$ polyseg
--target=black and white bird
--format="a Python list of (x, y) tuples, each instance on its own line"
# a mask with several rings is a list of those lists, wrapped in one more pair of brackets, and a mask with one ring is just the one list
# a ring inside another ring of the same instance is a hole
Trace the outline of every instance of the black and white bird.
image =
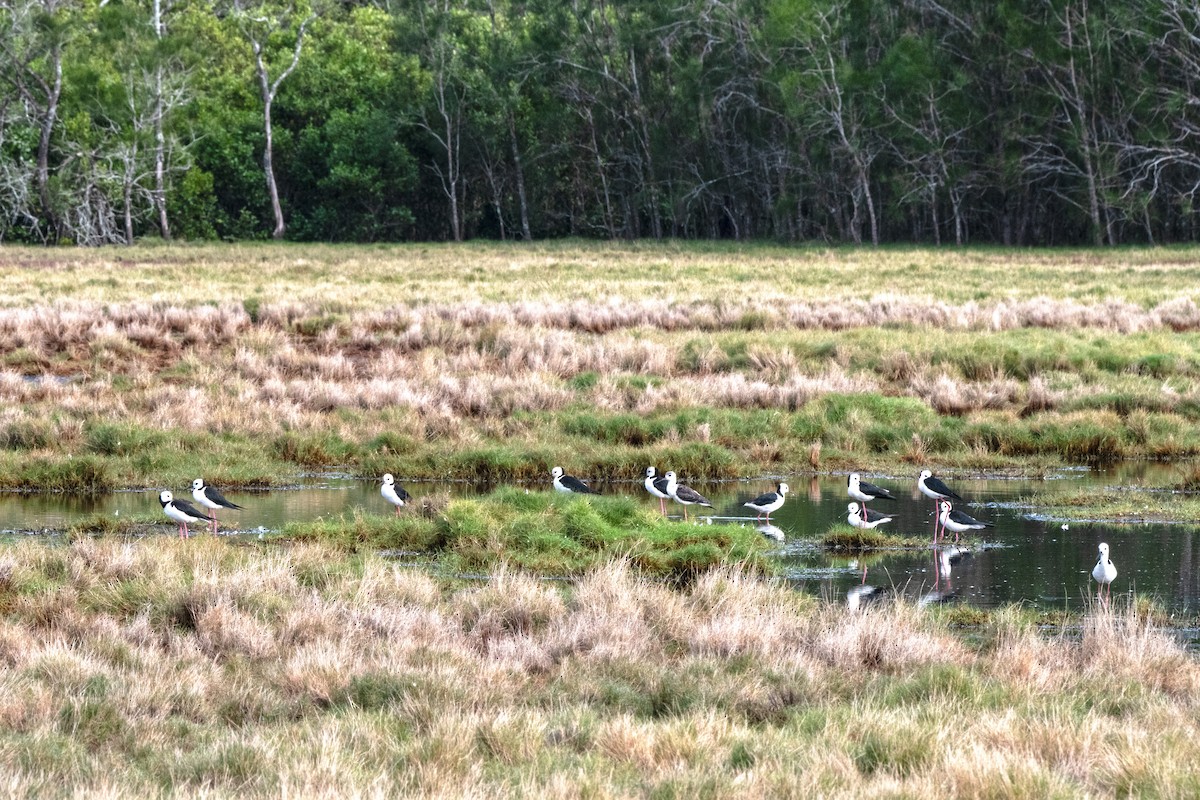
[(188, 525), (203, 520), (208, 521), (212, 518), (201, 512), (189, 503), (182, 500), (175, 500), (171, 491), (165, 490), (160, 493), (160, 503), (166, 515), (179, 524), (180, 538), (188, 538), (189, 534)]
[(894, 517), (890, 515), (860, 507), (858, 502), (850, 502), (847, 507), (847, 521), (852, 527), (863, 529), (873, 529), (894, 519)]
[(646, 471), (646, 475), (644, 485), (648, 493), (660, 500), (660, 511), (665, 517), (666, 513), (665, 503), (670, 497), (666, 490), (667, 484), (666, 476), (658, 476), (655, 466), (649, 466)]
[(947, 530), (953, 531), (956, 535), (954, 540), (957, 544), (960, 534), (967, 531), (984, 529), (994, 527), (993, 523), (983, 522), (972, 517), (961, 511), (953, 509), (952, 504), (946, 500), (941, 500), (939, 504), (940, 513), (939, 518), (943, 533)]
[(850, 498), (861, 503), (865, 510), (867, 501), (878, 499), (896, 500), (889, 490), (888, 490), (868, 482), (862, 481), (858, 473), (850, 473), (847, 480), (847, 493)]
[(217, 488), (206, 484), (202, 478), (197, 478), (192, 483), (192, 495), (194, 500), (209, 511), (212, 519), (212, 533), (217, 534), (218, 521), (216, 513), (218, 509), (224, 508), (241, 511), (242, 507), (227, 500)]
[[(1109, 557), (1109, 545), (1101, 542), (1098, 547), (1098, 560), (1092, 571), (1092, 577), (1098, 582), (1098, 595), (1105, 604), (1111, 597), (1111, 586), (1117, 575), (1117, 569)], [(1107, 586), (1107, 595), (1104, 591)]]
[(676, 502), (683, 506), (684, 520), (688, 520), (687, 509), (688, 505), (699, 505), (712, 508), (711, 502), (706, 498), (687, 485), (679, 483), (675, 471), (668, 471), (665, 476), (667, 480), (667, 492)]
[(381, 496), (395, 507), (396, 514), (399, 515), (401, 509), (411, 498), (408, 492), (402, 487), (396, 484), (392, 474), (386, 473), (382, 478)]
[[(917, 487), (920, 492), (934, 501), (935, 526), (934, 537), (935, 544), (939, 539), (939, 517), (938, 502), (944, 500), (962, 500), (960, 496), (939, 479), (933, 476), (932, 472), (926, 469), (920, 473), (917, 483)], [(940, 534), (944, 535), (944, 529)]]
[(749, 508), (757, 512), (756, 520), (760, 520), (765, 515), (767, 521), (769, 521), (771, 513), (782, 507), (789, 489), (787, 483), (780, 483), (775, 491), (767, 492), (748, 502), (744, 503), (743, 507)]
[(583, 481), (573, 476), (566, 475), (561, 467), (556, 466), (552, 469), (553, 485), (554, 489), (560, 492), (567, 493), (592, 494), (601, 494), (596, 490), (591, 488)]

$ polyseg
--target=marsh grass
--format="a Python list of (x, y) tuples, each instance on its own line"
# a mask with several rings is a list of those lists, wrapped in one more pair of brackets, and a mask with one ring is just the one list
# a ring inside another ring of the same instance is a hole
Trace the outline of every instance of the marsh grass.
[(1194, 520), (1200, 512), (1200, 497), (1189, 491), (1174, 491), (1148, 487), (1129, 487), (1117, 489), (1113, 488), (1086, 492), (1038, 493), (1028, 498), (1048, 519), (1064, 519), (1121, 522), (1144, 522)]
[[(1099, 463), (1129, 457), (1184, 458), (1200, 455), (1200, 311), (1184, 288), (1195, 271), (1188, 250), (1127, 253), (1022, 252), (1018, 270), (1011, 254), (992, 252), (876, 251), (559, 243), (542, 245), (396, 248), (144, 246), (124, 251), (119, 262), (104, 253), (5, 248), (0, 288), (9, 289), (0, 327), (0, 489), (97, 492), (189, 480), (189, 462), (214, 466), (205, 476), (226, 486), (272, 485), (299, 471), (343, 467), (374, 477), (385, 465), (409, 476), (504, 481), (540, 475), (566, 451), (596, 477), (634, 478), (649, 458), (701, 477), (894, 464), (905, 460), (984, 468), (1008, 464)], [(875, 295), (862, 274), (905, 276), (906, 295)], [(746, 268), (777, 294), (744, 299), (740, 290)], [(948, 268), (960, 279), (950, 288), (932, 279)]]
[(1073, 632), (1047, 634), (1021, 609), (989, 613), (969, 645), (946, 612), (896, 601), (851, 611), (800, 595), (742, 569), (715, 569), (680, 587), (643, 579), (629, 561), (610, 560), (567, 581), (550, 582), (504, 567), (483, 582), (445, 582), (373, 555), (352, 556), (331, 544), (297, 543), (281, 548), (234, 547), (211, 539), (134, 541), (84, 539), (62, 548), (27, 541), (8, 549), (0, 566), (0, 597), (7, 611), (0, 625), (0, 754), (13, 794), (51, 796), (205, 795), (274, 796), (577, 796), (582, 786), (600, 796), (697, 792), (716, 797), (770, 797), (804, 792), (840, 797), (942, 793), (963, 796), (1189, 795), (1196, 787), (1199, 665), (1136, 604), (1090, 609)]
[(473, 573), (513, 567), (558, 576), (580, 574), (616, 558), (625, 560), (645, 574), (684, 583), (714, 568), (735, 564), (767, 572), (766, 545), (756, 531), (741, 526), (692, 524), (668, 521), (627, 497), (560, 497), (547, 493), (505, 487), (479, 499), (453, 499), (437, 512), (383, 517), (369, 516), (356, 509), (352, 517), (288, 523), (281, 532), (283, 539), (329, 543), (348, 551), (403, 550), (431, 555), (445, 571)]
[(908, 537), (891, 534), (875, 529), (865, 529), (857, 528), (845, 523), (834, 523), (822, 536), (819, 541), (820, 545), (827, 550), (849, 552), (866, 552), (874, 550), (901, 549), (916, 549), (928, 547), (930, 543), (927, 539), (916, 537)]

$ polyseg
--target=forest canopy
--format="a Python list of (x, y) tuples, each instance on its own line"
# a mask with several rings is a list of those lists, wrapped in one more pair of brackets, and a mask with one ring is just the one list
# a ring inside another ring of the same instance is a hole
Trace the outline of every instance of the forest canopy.
[(1200, 235), (1194, 204), (1200, 181), (1200, 0), (671, 0), (380, 0), (376, 3), (321, 0), (1, 0), (0, 25), (0, 241), (102, 245), (149, 237), (394, 242), (420, 240), (595, 238), (769, 239), (788, 242), (1056, 245), (1192, 242)]

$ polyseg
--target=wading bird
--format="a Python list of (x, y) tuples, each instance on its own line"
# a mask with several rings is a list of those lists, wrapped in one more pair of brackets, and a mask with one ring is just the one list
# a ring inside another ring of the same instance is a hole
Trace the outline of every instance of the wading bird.
[(757, 512), (756, 520), (762, 519), (764, 515), (769, 523), (771, 513), (779, 509), (784, 503), (789, 488), (786, 483), (780, 483), (776, 491), (767, 492), (752, 500), (743, 504), (743, 507), (747, 507)]
[(197, 478), (192, 483), (192, 495), (194, 500), (209, 511), (212, 521), (212, 532), (215, 536), (218, 527), (217, 510), (223, 508), (241, 511), (242, 507), (227, 500), (217, 488), (206, 484), (202, 478)]
[(664, 517), (666, 515), (665, 501), (671, 497), (666, 490), (667, 482), (665, 477), (657, 476), (657, 472), (655, 466), (649, 466), (646, 471), (646, 475), (644, 485), (648, 493), (660, 500), (660, 511)]
[(852, 527), (863, 529), (873, 529), (894, 519), (893, 516), (863, 508), (856, 502), (850, 502), (847, 507), (848, 512), (847, 521)]
[(943, 533), (948, 529), (955, 533), (955, 543), (959, 542), (959, 534), (971, 530), (981, 530), (995, 526), (991, 523), (985, 522), (976, 519), (961, 511), (953, 509), (952, 505), (949, 501), (943, 500), (938, 502), (940, 511), (939, 518)]
[(687, 485), (679, 483), (675, 472), (669, 470), (666, 474), (668, 494), (678, 503), (683, 506), (684, 519), (688, 520), (687, 507), (694, 504), (712, 508), (711, 502), (706, 498)]
[(895, 500), (894, 496), (888, 490), (868, 482), (862, 481), (858, 473), (850, 473), (847, 480), (847, 493), (850, 498), (861, 503), (865, 510), (867, 501), (877, 499)]
[(939, 539), (938, 501), (954, 499), (961, 500), (960, 496), (939, 479), (933, 476), (932, 472), (926, 469), (920, 473), (917, 483), (917, 487), (920, 492), (934, 501), (935, 525), (934, 540), (935, 544)]
[(597, 490), (591, 488), (583, 481), (571, 475), (566, 475), (561, 467), (556, 466), (552, 469), (553, 485), (555, 490), (565, 493), (594, 494), (600, 494)]
[(189, 534), (188, 525), (203, 520), (208, 521), (212, 519), (185, 501), (181, 500), (175, 500), (172, 493), (168, 490), (160, 492), (160, 503), (166, 515), (179, 524), (180, 538), (188, 538)]
[[(1092, 571), (1092, 577), (1098, 582), (1098, 596), (1106, 607), (1111, 597), (1111, 586), (1117, 575), (1117, 569), (1109, 557), (1109, 545), (1101, 542), (1098, 547), (1098, 560)], [(1104, 591), (1107, 586), (1107, 593)]]
[(411, 498), (408, 492), (402, 487), (396, 484), (393, 474), (387, 473), (382, 476), (381, 496), (395, 507), (395, 513), (399, 516), (400, 510)]

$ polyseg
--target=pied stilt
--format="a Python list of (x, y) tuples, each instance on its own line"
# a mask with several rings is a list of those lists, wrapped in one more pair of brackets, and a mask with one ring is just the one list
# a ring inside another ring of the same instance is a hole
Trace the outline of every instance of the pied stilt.
[(404, 506), (411, 498), (408, 492), (402, 487), (395, 483), (394, 475), (387, 473), (382, 476), (381, 496), (395, 507), (396, 516), (400, 514), (400, 508)]
[(684, 519), (688, 520), (687, 507), (694, 504), (712, 508), (711, 502), (706, 498), (687, 485), (679, 483), (675, 471), (668, 471), (665, 476), (667, 480), (667, 492), (676, 502), (683, 506)]
[(209, 510), (212, 521), (212, 532), (215, 536), (218, 527), (217, 510), (223, 508), (241, 511), (242, 507), (227, 500), (217, 488), (206, 484), (202, 478), (197, 478), (192, 483), (192, 497), (199, 504)]
[(667, 482), (665, 477), (658, 476), (655, 466), (648, 466), (646, 472), (646, 476), (644, 481), (644, 485), (648, 493), (660, 500), (660, 511), (664, 517), (666, 515), (665, 501), (671, 497), (666, 490)]
[(770, 514), (782, 507), (789, 489), (787, 483), (779, 483), (776, 491), (767, 492), (748, 502), (744, 503), (742, 507), (747, 507), (757, 512), (756, 520), (762, 519), (764, 515), (769, 523)]
[(554, 489), (560, 492), (567, 493), (594, 494), (600, 494), (597, 490), (591, 488), (583, 481), (573, 476), (565, 474), (561, 467), (556, 466), (552, 469), (553, 485)]
[(939, 479), (933, 476), (932, 472), (927, 469), (920, 473), (917, 483), (917, 487), (920, 492), (934, 501), (935, 527), (933, 540), (935, 544), (939, 539), (938, 501), (954, 499), (961, 500), (960, 496)]
[(894, 519), (894, 517), (890, 515), (860, 507), (858, 502), (850, 502), (847, 507), (848, 512), (847, 521), (852, 527), (863, 529), (873, 529)]
[(160, 503), (166, 515), (179, 524), (180, 538), (188, 538), (189, 534), (188, 525), (203, 520), (208, 521), (212, 519), (185, 501), (181, 500), (175, 500), (172, 493), (168, 490), (160, 492)]
[[(1092, 577), (1098, 582), (1098, 597), (1106, 607), (1111, 597), (1111, 586), (1117, 575), (1117, 569), (1109, 557), (1109, 545), (1101, 542), (1098, 547), (1098, 560), (1092, 571)], [(1107, 586), (1107, 594), (1104, 592)]]
[(868, 482), (862, 481), (858, 473), (850, 473), (847, 480), (847, 493), (850, 498), (859, 502), (865, 510), (867, 501), (877, 499), (895, 500), (896, 498), (888, 490)]
[(946, 500), (940, 500), (939, 505), (940, 510), (939, 519), (943, 533), (948, 529), (955, 533), (955, 544), (959, 538), (959, 534), (971, 530), (981, 530), (995, 526), (991, 523), (983, 522), (972, 517), (961, 511), (953, 509), (952, 504)]

